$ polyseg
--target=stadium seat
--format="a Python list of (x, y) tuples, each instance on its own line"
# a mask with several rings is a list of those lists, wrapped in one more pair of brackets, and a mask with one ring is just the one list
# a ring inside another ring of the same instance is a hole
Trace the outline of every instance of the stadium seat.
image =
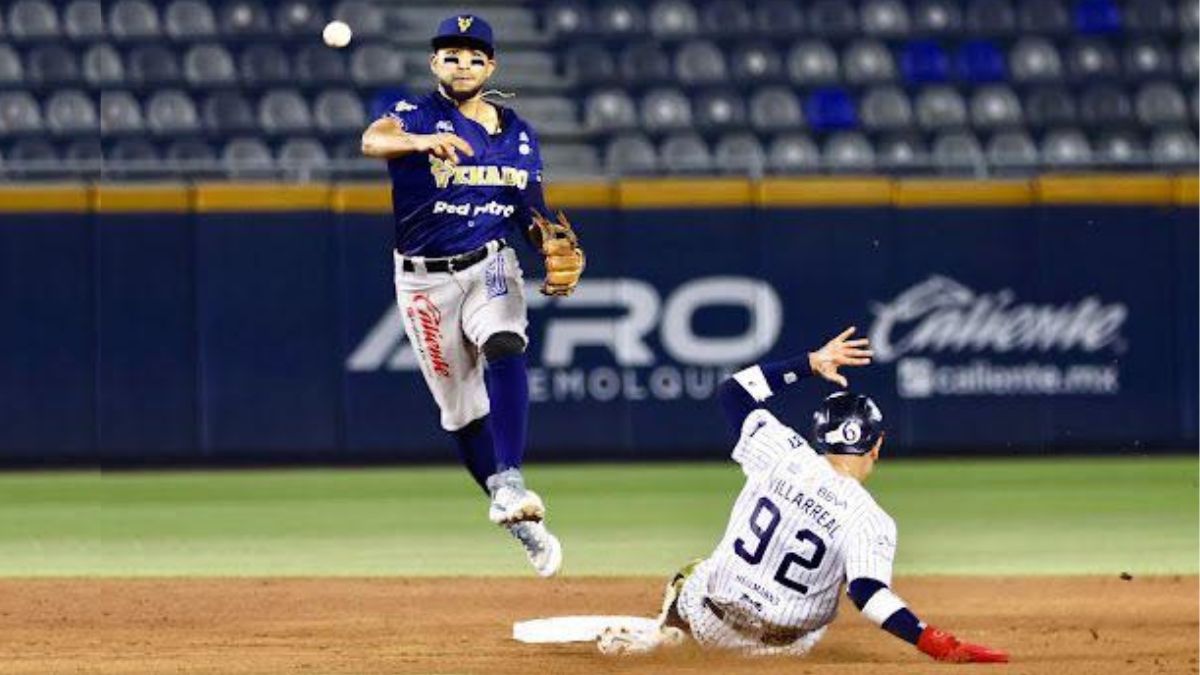
[(928, 150), (920, 136), (912, 133), (903, 133), (899, 134), (890, 134), (881, 138), (876, 145), (875, 152), (877, 165), (886, 170), (893, 171), (916, 170), (928, 167), (930, 160)]
[(237, 73), (232, 56), (224, 46), (219, 44), (201, 44), (190, 47), (183, 56), (183, 73), (187, 82), (198, 87), (215, 87), (233, 84), (237, 79)]
[(107, 155), (108, 161), (115, 162), (152, 163), (160, 160), (161, 156), (157, 148), (149, 141), (139, 138), (122, 138), (113, 143)]
[(47, 164), (58, 161), (60, 157), (52, 144), (41, 138), (23, 138), (13, 143), (8, 154), (9, 163), (28, 162)]
[(218, 134), (238, 133), (256, 130), (257, 126), (256, 118), (250, 103), (240, 91), (221, 91), (208, 96), (202, 104), (201, 113), (205, 128), (211, 133)]
[(16, 41), (48, 40), (58, 37), (60, 33), (60, 27), (57, 14), (53, 6), (44, 0), (17, 0), (11, 6), (8, 13), (8, 35)]
[(125, 80), (124, 66), (118, 53), (111, 45), (102, 43), (91, 46), (83, 55), (82, 63), (83, 79), (89, 85), (96, 88), (115, 85), (119, 84)]
[(56, 92), (49, 97), (44, 105), (46, 128), (54, 135), (62, 136), (96, 134), (100, 131), (95, 103), (91, 97), (79, 90), (62, 90)]
[(1039, 128), (1068, 125), (1076, 123), (1078, 119), (1078, 109), (1075, 101), (1069, 92), (1058, 86), (1042, 86), (1031, 91), (1025, 99), (1024, 106), (1027, 121), (1032, 125)]
[(1023, 37), (1011, 49), (1009, 57), (1010, 71), (1014, 80), (1021, 83), (1054, 81), (1062, 78), (1062, 65), (1060, 57), (1053, 44), (1048, 39), (1037, 37)]
[(741, 0), (712, 0), (703, 7), (701, 24), (707, 32), (716, 35), (737, 35), (749, 33), (754, 29), (754, 19), (748, 8), (748, 3)]
[(660, 155), (663, 169), (671, 173), (705, 173), (713, 170), (713, 159), (708, 147), (703, 140), (697, 134), (680, 134), (669, 137), (662, 142), (660, 149)]
[(579, 123), (578, 106), (574, 100), (563, 96), (553, 95), (520, 96), (509, 104), (544, 137), (553, 136), (578, 136), (582, 130)]
[(821, 159), (819, 150), (810, 137), (800, 134), (785, 134), (775, 138), (770, 145), (767, 152), (767, 166), (771, 171), (781, 173), (801, 173), (818, 171), (821, 166)]
[(290, 138), (280, 145), (276, 156), (280, 164), (286, 168), (310, 170), (316, 168), (325, 168), (329, 161), (329, 156), (323, 145), (317, 140), (310, 138)]
[(993, 42), (986, 40), (970, 40), (959, 45), (956, 61), (958, 77), (965, 81), (975, 83), (1003, 82), (1007, 80), (1007, 69), (1003, 55)]
[[(252, 37), (265, 36), (271, 34), (273, 28), (267, 11), (264, 5), (257, 0), (227, 0), (220, 8), (218, 16), (218, 22), (221, 34), (231, 37)], [(356, 32), (366, 28), (355, 25)]]
[(318, 95), (313, 105), (313, 116), (317, 128), (324, 133), (348, 133), (364, 129), (367, 123), (364, 107), (358, 95), (350, 90), (340, 89), (325, 91)]
[(773, 81), (781, 78), (783, 71), (782, 60), (776, 50), (768, 45), (760, 42), (753, 42), (739, 45), (731, 52), (730, 59), (731, 80), (739, 84), (755, 84), (767, 81)]
[(859, 31), (858, 18), (851, 4), (840, 0), (817, 0), (808, 6), (807, 25), (810, 32), (828, 39), (839, 39), (848, 37)]
[(567, 36), (587, 31), (592, 24), (591, 10), (583, 0), (556, 0), (548, 5), (543, 14), (546, 27), (556, 36)]
[(1146, 149), (1140, 139), (1130, 131), (1117, 130), (1100, 134), (1095, 145), (1094, 158), (1104, 165), (1123, 165), (1143, 163), (1148, 159)]
[(1138, 81), (1154, 78), (1171, 77), (1174, 72), (1174, 66), (1171, 54), (1166, 45), (1159, 39), (1151, 37), (1136, 39), (1126, 43), (1123, 61), (1125, 74), (1128, 78)]
[(541, 145), (541, 154), (544, 167), (543, 171), (550, 181), (563, 179), (592, 178), (603, 174), (597, 151), (592, 145), (577, 143), (562, 144), (558, 143), (549, 143)]
[(297, 91), (288, 89), (268, 91), (258, 104), (258, 122), (264, 133), (274, 135), (284, 134), (305, 133), (312, 129), (313, 121), (306, 101)]
[(1184, 34), (1190, 36), (1195, 36), (1200, 27), (1200, 0), (1179, 0), (1179, 6), (1177, 15), (1178, 21), (1179, 31)]
[(1161, 127), (1187, 124), (1188, 115), (1187, 104), (1182, 92), (1171, 82), (1160, 81), (1145, 84), (1140, 87), (1137, 94), (1135, 107), (1138, 120), (1147, 127)]
[(290, 82), (292, 76), (290, 64), (290, 60), (280, 45), (267, 43), (256, 43), (247, 47), (240, 55), (238, 72), (244, 85), (255, 87), (267, 85), (284, 84)]
[(902, 37), (908, 35), (911, 29), (909, 13), (906, 6), (898, 0), (865, 0), (860, 9), (860, 21), (863, 33), (870, 36), (889, 37)]
[(192, 138), (174, 140), (168, 144), (164, 152), (164, 157), (167, 162), (174, 164), (215, 162), (217, 158), (216, 150), (208, 143), (200, 139)]
[[(351, 26), (357, 38), (387, 38), (386, 30), (388, 23), (382, 4), (372, 0), (345, 0), (334, 7), (329, 18), (340, 20)], [(434, 28), (434, 23), (424, 27), (426, 34)], [(444, 14), (445, 10), (438, 8), (439, 15)], [(508, 35), (515, 35), (513, 31)]]
[(161, 44), (149, 44), (134, 48), (127, 56), (126, 76), (130, 84), (137, 87), (151, 87), (176, 84), (181, 80), (180, 67), (174, 52)]
[(907, 82), (911, 84), (920, 84), (947, 81), (949, 73), (949, 59), (939, 43), (933, 40), (916, 40), (908, 43), (902, 48), (900, 59), (900, 68)]
[(1174, 30), (1176, 19), (1173, 7), (1165, 0), (1138, 0), (1125, 3), (1123, 23), (1128, 32), (1137, 34), (1142, 33), (1168, 33)]
[(107, 34), (100, 0), (73, 0), (63, 11), (63, 30), (70, 39), (77, 42), (88, 42), (103, 39)]
[(630, 35), (640, 34), (645, 31), (646, 19), (638, 3), (628, 0), (608, 0), (594, 9), (593, 14), (600, 32), (611, 36)]
[(798, 128), (804, 124), (804, 118), (800, 102), (790, 88), (781, 86), (768, 86), (754, 92), (749, 101), (749, 114), (752, 127), (759, 130), (770, 131), (788, 130)]
[(132, 134), (141, 134), (145, 128), (142, 112), (135, 98), (128, 91), (103, 91), (100, 96), (100, 125), (102, 134), (109, 135)]
[(1087, 138), (1082, 131), (1076, 128), (1058, 129), (1049, 131), (1042, 140), (1041, 153), (1042, 163), (1050, 168), (1076, 167), (1090, 163), (1092, 159), (1091, 148)]
[(974, 128), (985, 130), (1014, 127), (1023, 123), (1024, 119), (1020, 102), (1015, 92), (1006, 85), (990, 85), (976, 90), (972, 96), (970, 104), (971, 121)]
[(699, 16), (694, 6), (687, 0), (657, 0), (650, 6), (647, 17), (647, 23), (650, 32), (657, 37), (662, 38), (693, 36), (699, 32)]
[(148, 0), (118, 0), (110, 6), (108, 24), (112, 36), (119, 41), (135, 41), (152, 40), (160, 37), (162, 31), (157, 10)]
[(647, 41), (638, 41), (627, 45), (622, 51), (619, 58), (619, 72), (624, 83), (639, 84), (671, 81), (674, 77), (671, 60), (666, 52), (657, 42)]
[(675, 60), (675, 72), (679, 81), (687, 86), (719, 83), (728, 80), (727, 69), (722, 51), (714, 43), (704, 40), (687, 42), (679, 48)]
[(41, 86), (67, 86), (77, 84), (81, 79), (79, 66), (74, 53), (65, 47), (58, 45), (44, 44), (33, 48), (26, 56), (25, 76), (29, 84)]
[(18, 53), (10, 46), (0, 42), (0, 88), (4, 88), (17, 86), (24, 87), (26, 83), (24, 73), (24, 68)]
[(382, 86), (397, 83), (403, 79), (405, 73), (403, 57), (385, 44), (381, 42), (362, 46), (356, 49), (351, 56), (350, 65), (351, 77), (356, 84), (363, 87)]
[[(285, 0), (276, 7), (274, 14), (274, 24), (278, 33), (284, 36), (312, 37), (320, 34), (326, 22), (325, 15), (322, 5), (312, 0)], [(352, 27), (356, 32), (358, 27)]]
[(1104, 83), (1090, 86), (1084, 90), (1080, 98), (1080, 120), (1089, 127), (1119, 127), (1132, 125), (1135, 121), (1132, 103), (1124, 91), (1115, 84)]
[(1047, 35), (1059, 35), (1071, 33), (1072, 28), (1070, 14), (1064, 3), (1059, 0), (1022, 0), (1018, 9), (1018, 26), (1022, 32)]
[(967, 31), (976, 35), (993, 36), (1003, 36), (1015, 33), (1017, 25), (1015, 12), (1009, 0), (968, 0), (965, 12), (965, 26)]
[(830, 87), (814, 90), (806, 100), (805, 113), (809, 126), (816, 131), (825, 131), (846, 130), (856, 128), (858, 124), (857, 112), (853, 101), (848, 93), (840, 87)]
[(986, 152), (987, 162), (993, 167), (999, 169), (1033, 169), (1038, 163), (1038, 149), (1029, 134), (1021, 130), (1013, 130), (995, 134), (988, 142)]
[(731, 133), (723, 136), (716, 141), (713, 152), (714, 160), (717, 170), (723, 173), (730, 173), (759, 176), (763, 173), (766, 163), (766, 154), (761, 144), (753, 134), (744, 131)]
[(825, 167), (829, 170), (835, 172), (867, 172), (873, 169), (875, 165), (875, 156), (874, 149), (866, 137), (856, 132), (840, 132), (831, 135), (823, 144), (822, 157)]
[(1159, 130), (1153, 134), (1150, 144), (1150, 154), (1155, 164), (1162, 166), (1185, 166), (1194, 168), (1198, 162), (1197, 140), (1191, 129), (1182, 128)]
[(301, 49), (295, 63), (294, 73), (300, 84), (306, 85), (327, 83), (332, 84), (341, 84), (345, 82), (348, 76), (344, 57), (340, 51), (331, 49), (319, 44), (314, 44)]
[(1079, 0), (1075, 6), (1075, 25), (1078, 32), (1084, 34), (1115, 34), (1121, 31), (1121, 18), (1119, 9), (1113, 0)]
[(934, 165), (938, 170), (947, 173), (978, 173), (982, 171), (985, 165), (985, 158), (982, 148), (974, 135), (967, 131), (953, 131), (940, 134), (934, 140), (931, 152), (931, 158)]
[(63, 159), (71, 163), (99, 163), (103, 158), (102, 147), (98, 136), (88, 138), (80, 138), (70, 141), (66, 146), (62, 154)]
[(1195, 82), (1200, 75), (1200, 42), (1193, 40), (1185, 40), (1180, 44), (1177, 61), (1177, 68), (1180, 75), (1189, 82)]
[(649, 91), (643, 98), (640, 105), (640, 123), (643, 129), (652, 133), (675, 130), (682, 130), (688, 128), (692, 125), (692, 114), (689, 99), (676, 89), (660, 88)]
[(803, 14), (798, 5), (790, 0), (763, 0), (755, 4), (753, 18), (755, 32), (766, 35), (792, 36), (804, 32), (806, 28), (806, 22)]
[(908, 129), (913, 123), (912, 107), (906, 95), (898, 86), (880, 86), (867, 91), (861, 99), (860, 108), (860, 118), (864, 128), (870, 131), (882, 131)]
[(925, 88), (919, 92), (914, 105), (917, 121), (922, 128), (930, 130), (965, 127), (968, 119), (966, 105), (959, 93), (951, 87), (943, 85), (936, 85)]
[(1098, 79), (1110, 79), (1118, 77), (1120, 73), (1120, 69), (1116, 55), (1108, 42), (1101, 38), (1084, 38), (1074, 41), (1067, 49), (1067, 67), (1070, 78), (1077, 81), (1082, 81)]
[(564, 70), (567, 77), (575, 82), (586, 84), (592, 84), (609, 82), (616, 77), (617, 72), (616, 63), (611, 53), (601, 45), (596, 43), (583, 43), (569, 46), (563, 54)]
[(584, 108), (585, 127), (594, 131), (614, 131), (634, 128), (637, 124), (637, 109), (633, 102), (625, 92), (619, 89), (601, 89), (592, 92), (585, 101)]
[(853, 85), (862, 85), (889, 82), (895, 79), (896, 74), (895, 65), (891, 53), (883, 43), (872, 39), (864, 39), (853, 42), (845, 49), (841, 60), (846, 82)]
[(837, 55), (830, 44), (823, 40), (804, 40), (793, 46), (787, 56), (787, 67), (791, 81), (800, 86), (806, 86), (835, 83), (839, 78), (839, 65)]
[(147, 128), (156, 135), (179, 134), (197, 134), (201, 129), (199, 116), (195, 103), (187, 93), (179, 90), (162, 90), (154, 93), (146, 102), (144, 107)]
[(270, 150), (261, 139), (253, 137), (240, 137), (229, 140), (224, 147), (221, 153), (221, 161), (231, 176), (237, 178), (250, 178), (259, 177), (270, 174), (274, 164)]
[(657, 171), (658, 165), (657, 154), (654, 147), (646, 137), (640, 134), (627, 134), (613, 137), (609, 142), (605, 151), (605, 165), (608, 172), (613, 175), (649, 174)]
[(743, 97), (730, 90), (712, 90), (699, 95), (695, 100), (694, 106), (695, 126), (702, 131), (720, 130), (736, 127), (744, 127), (747, 122), (746, 108)]
[(167, 7), (164, 13), (165, 32), (171, 39), (179, 42), (195, 40), (208, 40), (217, 34), (216, 19), (210, 4), (201, 0), (174, 0)]
[(958, 3), (952, 0), (918, 0), (912, 13), (913, 32), (917, 34), (934, 36), (941, 35), (955, 35), (962, 29), (963, 23), (962, 14)]

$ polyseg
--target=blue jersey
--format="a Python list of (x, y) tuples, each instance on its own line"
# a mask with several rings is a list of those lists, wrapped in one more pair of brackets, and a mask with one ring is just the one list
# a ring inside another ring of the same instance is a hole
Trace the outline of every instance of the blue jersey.
[(531, 208), (546, 212), (542, 192), (540, 151), (534, 131), (510, 109), (498, 106), (500, 129), (496, 135), (488, 134), (483, 126), (460, 113), (454, 103), (437, 92), (395, 102), (386, 115), (400, 122), (407, 134), (453, 133), (466, 140), (474, 151), (474, 157), (459, 151), (460, 164), (454, 167), (426, 153), (415, 153), (387, 162), (392, 183), (396, 249), (404, 255), (440, 257), (468, 252), (494, 239), (506, 237), (513, 226), (527, 227), (531, 219)]

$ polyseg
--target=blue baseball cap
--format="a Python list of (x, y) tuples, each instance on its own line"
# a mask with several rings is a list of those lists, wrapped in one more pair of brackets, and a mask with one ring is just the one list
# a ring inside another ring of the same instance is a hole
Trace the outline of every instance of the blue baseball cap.
[(466, 14), (449, 17), (440, 23), (436, 34), (431, 41), (434, 50), (455, 45), (465, 45), (479, 49), (490, 57), (494, 56), (493, 33), (491, 26), (481, 18), (475, 15)]

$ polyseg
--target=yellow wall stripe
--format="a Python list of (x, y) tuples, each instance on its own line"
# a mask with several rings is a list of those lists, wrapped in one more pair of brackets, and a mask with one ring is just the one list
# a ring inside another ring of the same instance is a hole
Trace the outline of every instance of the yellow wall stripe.
[(623, 180), (618, 183), (618, 205), (623, 208), (690, 208), (713, 207), (743, 207), (751, 204), (752, 191), (750, 181), (745, 179), (714, 179), (700, 180), (678, 179), (647, 179), (643, 180)]
[(248, 183), (200, 183), (195, 188), (194, 208), (198, 212), (321, 211), (329, 209), (331, 205), (331, 186), (327, 184)]
[(87, 213), (90, 209), (88, 189), (82, 184), (56, 183), (54, 184), (17, 184), (0, 186), (0, 212), (15, 213)]
[(837, 178), (815, 177), (811, 178), (770, 178), (760, 181), (757, 185), (756, 202), (760, 205), (770, 207), (870, 206), (891, 204), (892, 194), (892, 180), (885, 178)]
[(332, 211), (339, 213), (375, 213), (390, 214), (392, 210), (391, 194), (390, 185), (383, 182), (348, 183), (335, 186), (332, 193)]
[(111, 184), (103, 183), (91, 188), (91, 210), (101, 213), (185, 213), (191, 210), (191, 190), (183, 184)]
[(899, 207), (956, 207), (997, 206), (1027, 206), (1033, 202), (1033, 188), (1028, 180), (956, 180), (934, 179), (903, 179), (896, 182), (893, 192), (893, 203)]
[(586, 183), (564, 183), (546, 184), (545, 193), (547, 205), (553, 209), (590, 208), (613, 208), (617, 202), (617, 191), (613, 184), (606, 182), (590, 182)]
[(1172, 200), (1172, 178), (1164, 175), (1135, 175), (1106, 174), (1100, 175), (1059, 176), (1055, 175), (1043, 176), (1035, 182), (1039, 202), (1052, 205), (1085, 205), (1090, 204), (1105, 205), (1170, 204)]
[(1194, 206), (1200, 203), (1200, 175), (1181, 175), (1174, 179), (1174, 189), (1173, 191), (1174, 203), (1178, 205), (1187, 205)]

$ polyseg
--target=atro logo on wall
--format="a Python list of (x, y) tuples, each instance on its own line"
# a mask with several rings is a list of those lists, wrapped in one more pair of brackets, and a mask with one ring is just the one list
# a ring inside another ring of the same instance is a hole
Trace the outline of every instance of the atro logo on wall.
[(873, 303), (870, 309), (874, 316), (870, 336), (878, 364), (895, 363), (898, 394), (903, 398), (973, 395), (1113, 395), (1120, 392), (1119, 368), (1113, 357), (1129, 348), (1120, 331), (1128, 317), (1128, 306), (1091, 296), (1060, 304), (1021, 303), (1009, 288), (987, 293), (977, 292), (950, 277), (936, 275), (905, 290), (890, 301)]
[[(585, 279), (570, 298), (554, 299), (540, 295), (535, 281), (526, 284), (526, 300), (532, 312), (552, 312), (542, 323), (542, 335), (531, 335), (530, 391), (533, 402), (580, 401), (709, 399), (718, 383), (736, 368), (755, 361), (775, 345), (783, 325), (783, 307), (775, 290), (764, 280), (740, 276), (717, 276), (692, 279), (665, 293), (646, 281), (633, 278)], [(350, 372), (393, 371), (418, 371), (417, 359), (405, 335), (397, 310), (392, 306), (345, 360)], [(703, 308), (736, 307), (748, 317), (743, 328), (735, 334), (707, 335), (696, 329), (692, 318)]]

